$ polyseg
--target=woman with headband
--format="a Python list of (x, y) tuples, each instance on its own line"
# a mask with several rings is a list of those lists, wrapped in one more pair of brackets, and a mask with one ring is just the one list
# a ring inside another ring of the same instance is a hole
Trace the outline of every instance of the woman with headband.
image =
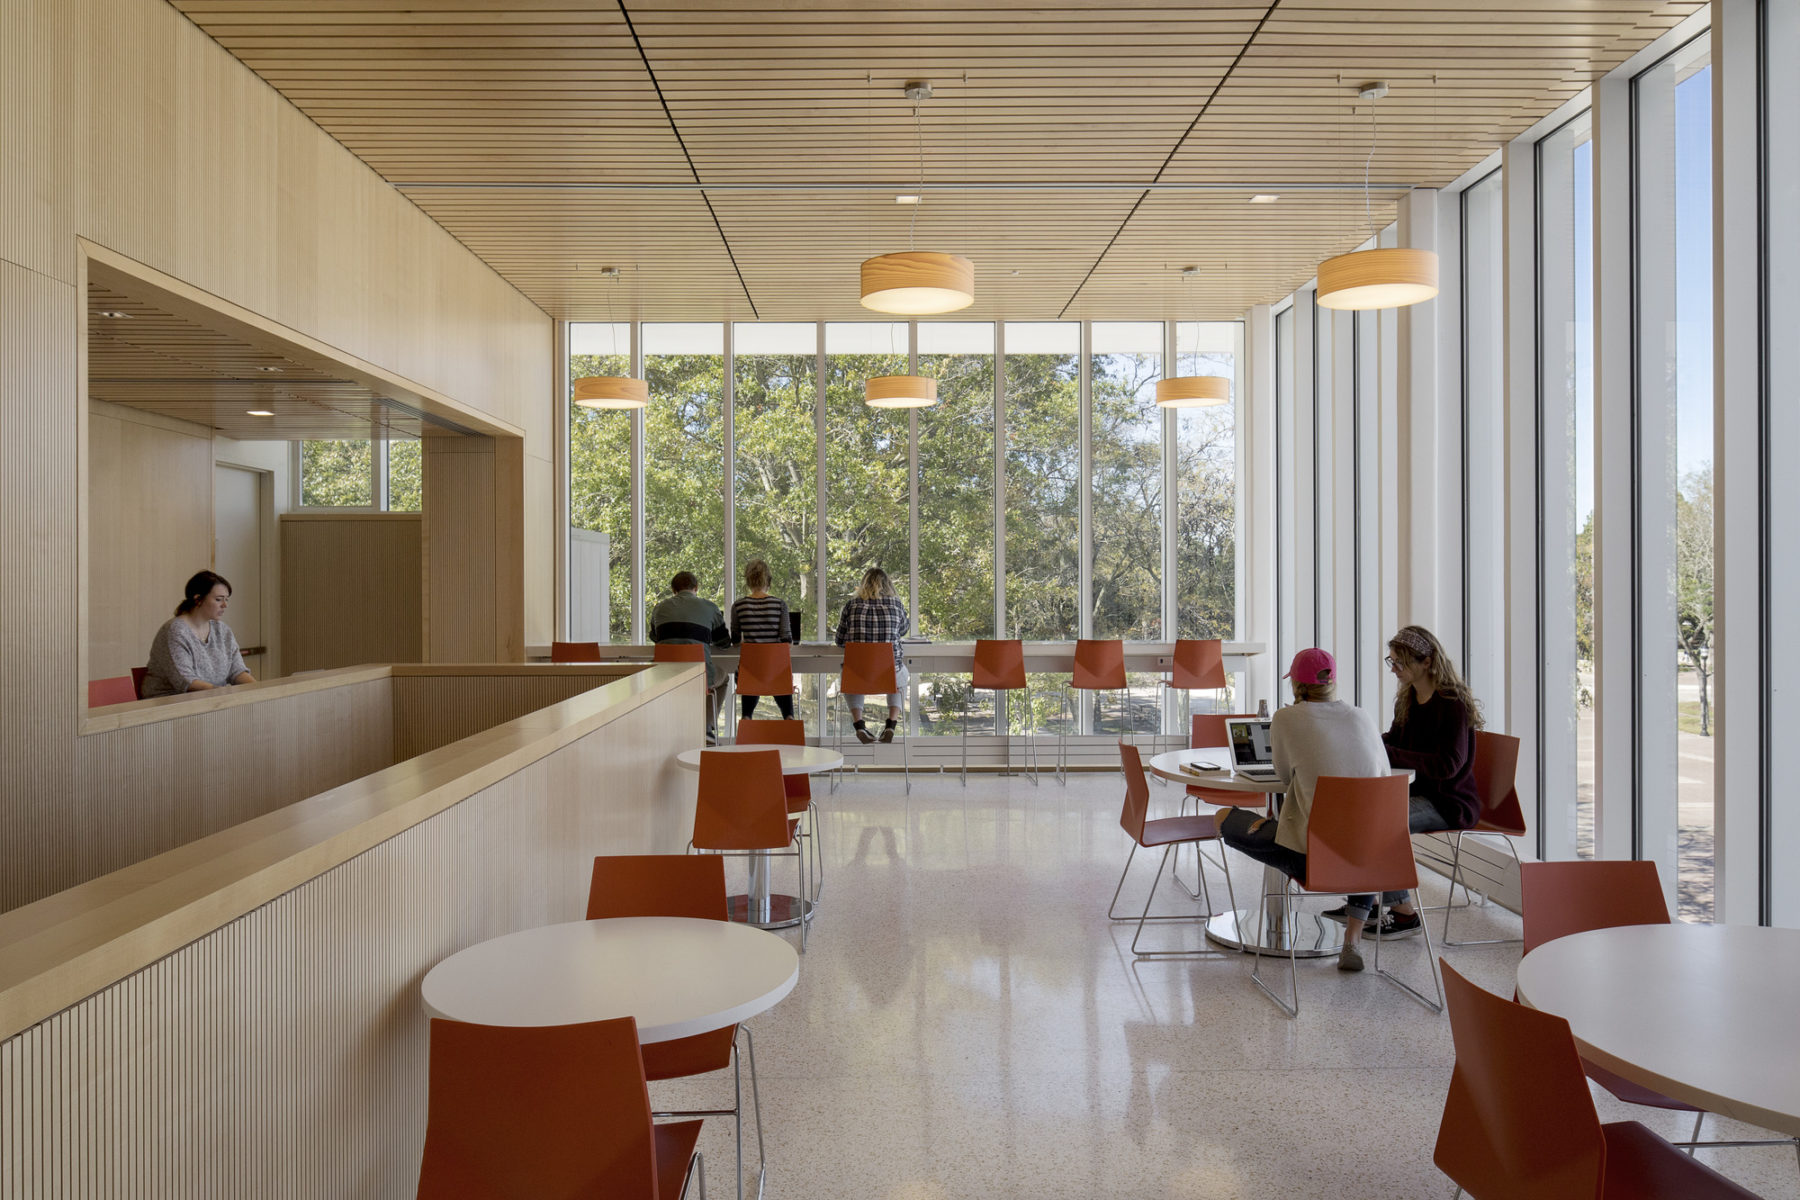
[[(1383, 738), (1392, 767), (1414, 771), (1409, 816), (1410, 830), (1415, 833), (1471, 828), (1478, 821), (1479, 801), (1473, 774), (1475, 731), (1484, 725), (1480, 706), (1436, 637), (1422, 626), (1410, 625), (1399, 630), (1389, 642), (1386, 662), (1398, 682), (1393, 722)], [(1406, 891), (1384, 893), (1383, 903), (1389, 906), (1378, 929), (1368, 928), (1367, 935), (1388, 938), (1416, 934), (1422, 923)], [(1324, 915), (1345, 921), (1352, 936), (1359, 933), (1373, 906), (1373, 895), (1352, 896), (1344, 907)]]

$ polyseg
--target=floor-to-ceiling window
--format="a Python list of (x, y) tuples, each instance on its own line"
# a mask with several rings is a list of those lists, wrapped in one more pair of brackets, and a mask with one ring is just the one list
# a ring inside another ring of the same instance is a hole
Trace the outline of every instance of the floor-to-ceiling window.
[(1290, 457), (1294, 443), (1296, 402), (1295, 334), (1297, 300), (1274, 315), (1275, 372), (1274, 459), (1275, 464), (1274, 499), (1276, 544), (1272, 553), (1275, 565), (1275, 677), (1280, 678), (1296, 650), (1293, 615), (1298, 601), (1296, 577), (1297, 556), (1295, 490), (1293, 486), (1294, 469)]
[(1540, 749), (1543, 820), (1541, 852), (1545, 858), (1594, 857), (1595, 701), (1598, 687), (1594, 651), (1594, 440), (1591, 114), (1583, 112), (1544, 138), (1536, 146), (1538, 233), (1537, 247), (1539, 452), (1541, 456), (1540, 631), (1543, 671)]
[(1155, 385), (1162, 377), (1163, 327), (1160, 322), (1095, 322), (1092, 331), (1091, 392), (1092, 428), (1092, 637), (1158, 641), (1163, 635), (1162, 602), (1163, 410), (1155, 405)]
[(1448, 645), (1462, 644), (1462, 673), (1486, 708), (1497, 716), (1503, 711), (1505, 571), (1505, 478), (1503, 186), (1502, 174), (1496, 170), (1466, 188), (1461, 195), (1462, 313), (1462, 431), (1463, 611), (1460, 631), (1438, 631)]
[(644, 411), (644, 586), (642, 600), (648, 610), (669, 593), (670, 580), (680, 571), (692, 571), (699, 579), (699, 595), (723, 604), (730, 588), (724, 576), (724, 327), (716, 323), (646, 323), (642, 328), (644, 367), (651, 403)]
[[(607, 584), (607, 641), (631, 642), (634, 604), (633, 550), (632, 446), (634, 417), (631, 411), (587, 408), (571, 404), (569, 421), (570, 521), (573, 530), (606, 536)], [(570, 380), (593, 376), (622, 376), (630, 374), (630, 327), (623, 323), (579, 323), (569, 326)], [(571, 614), (571, 628), (577, 633), (601, 633), (589, 625), (584, 614)], [(583, 562), (582, 556), (571, 555), (571, 562)]]
[(1676, 870), (1680, 916), (1703, 921), (1712, 917), (1714, 799), (1711, 678), (1713, 662), (1712, 380), (1712, 174), (1710, 41), (1702, 34), (1636, 77), (1633, 83), (1635, 324), (1637, 350), (1634, 381), (1639, 463), (1637, 506), (1639, 581), (1639, 852)]
[(874, 408), (865, 404), (864, 385), (870, 377), (908, 374), (910, 332), (904, 322), (828, 323), (825, 330), (825, 455), (827, 498), (827, 634), (834, 630), (842, 607), (855, 594), (867, 569), (875, 566), (885, 571), (902, 600), (908, 599), (911, 580), (909, 410)]
[[(1174, 543), (1174, 625), (1169, 637), (1234, 639), (1238, 625), (1237, 466), (1237, 416), (1241, 400), (1242, 323), (1180, 322), (1175, 326), (1175, 376), (1217, 376), (1231, 381), (1229, 403), (1174, 410), (1173, 470), (1175, 498), (1170, 518)], [(1233, 672), (1219, 702), (1234, 712), (1242, 680)], [(1186, 714), (1172, 709), (1170, 715), (1178, 730)]]
[(939, 405), (918, 415), (919, 570), (917, 627), (922, 635), (941, 641), (970, 641), (993, 636), (995, 627), (995, 327), (990, 323), (921, 323), (918, 330), (919, 373), (937, 380)]

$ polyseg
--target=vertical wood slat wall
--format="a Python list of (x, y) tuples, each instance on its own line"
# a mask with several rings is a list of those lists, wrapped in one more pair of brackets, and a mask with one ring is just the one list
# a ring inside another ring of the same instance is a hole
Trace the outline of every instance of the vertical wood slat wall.
[(422, 517), (417, 513), (323, 514), (285, 513), (279, 519), (283, 664), (288, 673), (371, 663), (412, 663), (422, 659), (421, 568)]
[[(160, 819), (116, 804), (86, 764), (91, 752), (79, 735), (83, 673), (80, 613), (90, 582), (83, 565), (85, 501), (76, 483), (82, 461), (83, 238), (429, 388), (526, 433), (522, 450), (534, 482), (523, 523), (550, 529), (551, 323), (548, 317), (163, 0), (8, 0), (0, 9), (0, 260), (0, 579), (0, 662), (8, 682), (0, 695), (0, 904), (8, 907), (58, 890), (107, 858), (108, 822)], [(536, 629), (549, 627), (552, 582), (517, 571), (511, 576)], [(167, 750), (125, 769), (165, 772), (173, 762)]]
[(692, 777), (670, 761), (694, 739), (693, 723), (670, 720), (671, 711), (696, 712), (704, 694), (698, 679), (610, 723), (0, 1046), (0, 1200), (121, 1197), (404, 1197), (413, 1195), (425, 1113), (427, 1026), (417, 989), (428, 967), (459, 948), (518, 928), (580, 918), (594, 854), (681, 851), (692, 823)]
[[(641, 666), (621, 664), (556, 668), (553, 672), (524, 675), (452, 675), (396, 673), (393, 679), (393, 730), (394, 762), (403, 761), (642, 670)], [(692, 736), (698, 739), (703, 731), (697, 728)]]

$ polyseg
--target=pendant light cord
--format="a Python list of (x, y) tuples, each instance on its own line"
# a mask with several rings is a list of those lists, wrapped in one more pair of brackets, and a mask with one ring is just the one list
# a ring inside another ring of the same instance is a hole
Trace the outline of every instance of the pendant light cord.
[(919, 188), (918, 199), (912, 207), (912, 212), (909, 222), (909, 251), (916, 249), (914, 242), (917, 213), (923, 203), (925, 179), (925, 161), (922, 132), (922, 121), (920, 113), (920, 101), (916, 98), (913, 105), (919, 168)]
[(1371, 117), (1371, 143), (1369, 153), (1365, 163), (1365, 178), (1364, 182), (1365, 200), (1365, 214), (1370, 230), (1370, 236), (1374, 237), (1375, 233), (1370, 196), (1370, 171), (1378, 139), (1378, 130), (1376, 118), (1376, 100), (1372, 97), (1370, 101)]

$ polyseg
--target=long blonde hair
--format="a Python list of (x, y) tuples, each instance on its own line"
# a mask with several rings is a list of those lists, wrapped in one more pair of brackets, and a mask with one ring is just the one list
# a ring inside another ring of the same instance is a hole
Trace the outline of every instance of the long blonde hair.
[(878, 567), (871, 567), (866, 572), (856, 593), (856, 599), (869, 600), (895, 597), (897, 593), (885, 571)]
[[(1468, 713), (1472, 729), (1484, 728), (1484, 718), (1479, 704), (1435, 635), (1421, 626), (1409, 625), (1397, 632), (1388, 644), (1389, 653), (1404, 666), (1425, 661), (1427, 674), (1435, 692), (1450, 696), (1460, 702)], [(1395, 701), (1394, 726), (1402, 729), (1416, 704), (1415, 690), (1409, 686), (1399, 688)]]

